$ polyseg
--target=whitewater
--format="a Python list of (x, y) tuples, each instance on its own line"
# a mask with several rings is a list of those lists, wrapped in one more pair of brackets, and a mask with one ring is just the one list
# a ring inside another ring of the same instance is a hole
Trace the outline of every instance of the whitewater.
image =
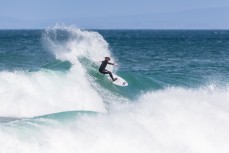
[[(149, 37), (149, 32), (119, 31), (107, 31), (85, 30), (79, 29), (74, 26), (57, 25), (41, 31), (36, 38), (34, 33), (14, 31), (12, 42), (20, 41), (17, 46), (4, 47), (3, 42), (9, 42), (9, 36), (10, 31), (1, 33), (2, 46), (0, 50), (2, 57), (0, 77), (0, 153), (7, 153), (90, 153), (124, 153), (128, 152), (139, 153), (228, 153), (229, 149), (229, 92), (227, 76), (228, 53), (227, 44), (228, 32), (223, 33), (226, 38), (222, 40), (222, 35), (219, 36), (220, 40), (214, 41), (222, 49), (216, 54), (213, 46), (211, 50), (205, 46), (200, 47), (199, 41), (201, 37), (207, 38), (202, 43), (210, 44), (213, 36), (207, 33), (195, 34), (191, 37), (188, 31), (187, 38), (183, 32), (173, 33), (165, 37), (166, 33), (153, 32)], [(128, 81), (129, 87), (118, 87), (114, 85), (104, 76), (98, 73), (99, 62), (106, 56), (110, 56), (113, 62), (118, 63), (119, 67), (108, 66), (108, 69), (120, 75)], [(34, 43), (37, 42), (37, 37), (41, 45), (37, 52), (31, 53), (35, 47)], [(199, 52), (204, 48), (209, 52)], [(10, 50), (15, 50), (15, 54), (11, 54)], [(161, 44), (165, 45), (165, 49), (158, 45)], [(194, 46), (201, 49), (196, 51)], [(18, 46), (22, 48), (17, 50)]]

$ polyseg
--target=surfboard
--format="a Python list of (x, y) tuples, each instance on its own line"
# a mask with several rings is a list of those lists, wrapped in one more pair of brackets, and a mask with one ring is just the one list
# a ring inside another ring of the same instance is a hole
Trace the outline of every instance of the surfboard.
[(117, 75), (113, 73), (112, 74), (114, 78), (116, 78), (118, 79), (114, 81), (109, 77), (111, 76), (107, 75), (107, 78), (114, 84), (118, 86), (128, 86), (128, 84), (124, 79)]

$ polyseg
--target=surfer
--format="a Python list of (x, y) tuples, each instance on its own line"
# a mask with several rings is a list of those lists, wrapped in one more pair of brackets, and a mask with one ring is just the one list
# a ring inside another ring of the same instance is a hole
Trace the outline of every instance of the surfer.
[(105, 69), (107, 65), (107, 64), (114, 65), (116, 64), (108, 62), (110, 61), (110, 57), (105, 57), (105, 60), (101, 62), (103, 63), (100, 65), (99, 72), (103, 74), (109, 74), (111, 78), (113, 81), (117, 80), (117, 78), (113, 78), (113, 76), (111, 72)]

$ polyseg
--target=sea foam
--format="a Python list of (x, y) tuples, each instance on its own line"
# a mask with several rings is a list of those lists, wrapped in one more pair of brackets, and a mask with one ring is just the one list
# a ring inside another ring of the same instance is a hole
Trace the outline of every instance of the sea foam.
[[(224, 153), (228, 152), (229, 133), (228, 131), (229, 125), (228, 94), (229, 90), (213, 89), (206, 87), (198, 89), (170, 88), (154, 92), (154, 91), (141, 95), (138, 100), (130, 104), (121, 104), (108, 114), (99, 114), (94, 116), (88, 115), (83, 115), (76, 119), (72, 118), (69, 122), (61, 123), (59, 120), (41, 119), (35, 122), (34, 119), (27, 121), (20, 121), (6, 124), (7, 128), (1, 127), (5, 132), (0, 133), (7, 141), (2, 141), (0, 151), (8, 153), (17, 150), (18, 153), (26, 151), (35, 153), (40, 152), (48, 153), (49, 152), (55, 152), (59, 153), (66, 152), (87, 152), (85, 153), (96, 152), (105, 153), (109, 152), (113, 153), (118, 152), (122, 153), (131, 152), (135, 153), (139, 152), (150, 153), (154, 152), (173, 153), (200, 153), (204, 152), (213, 153), (217, 152)], [(15, 147), (10, 147), (11, 144)]]

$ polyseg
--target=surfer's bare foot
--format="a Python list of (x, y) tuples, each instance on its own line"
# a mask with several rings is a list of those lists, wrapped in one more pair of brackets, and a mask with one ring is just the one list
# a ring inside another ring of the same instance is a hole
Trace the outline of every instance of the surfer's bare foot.
[(113, 82), (117, 80), (117, 78), (114, 78)]

